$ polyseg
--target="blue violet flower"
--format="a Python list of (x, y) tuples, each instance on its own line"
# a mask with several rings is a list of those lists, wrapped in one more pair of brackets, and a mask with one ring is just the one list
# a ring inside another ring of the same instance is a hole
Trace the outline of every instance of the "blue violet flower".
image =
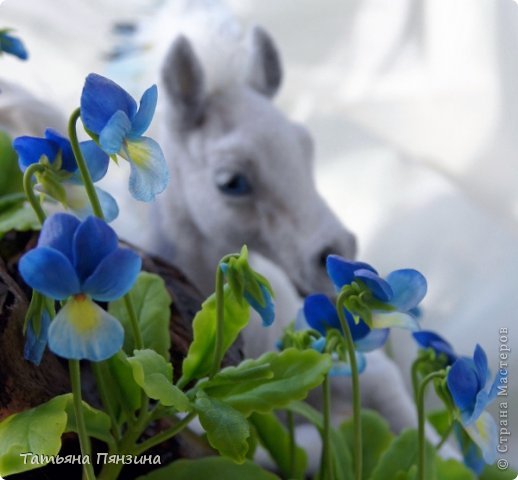
[(114, 82), (102, 76), (92, 73), (86, 78), (81, 97), (81, 118), (86, 129), (108, 155), (118, 155), (129, 161), (131, 170), (129, 182), (129, 190), (136, 199), (147, 202), (151, 201), (166, 188), (169, 178), (167, 166), (162, 152), (158, 143), (147, 137), (142, 136), (149, 126), (155, 111), (157, 100), (157, 87), (154, 85), (144, 92), (138, 109), (135, 101), (127, 92)]
[(48, 218), (43, 225), (37, 247), (24, 255), (19, 261), (19, 270), (26, 283), (36, 291), (52, 299), (66, 302), (51, 323), (48, 332), (48, 346), (55, 354), (70, 359), (87, 359), (93, 361), (101, 361), (114, 355), (123, 346), (124, 330), (119, 321), (92, 301), (107, 302), (120, 298), (128, 292), (136, 280), (141, 268), (141, 258), (131, 250), (118, 247), (118, 238), (114, 231), (103, 221), (95, 217), (89, 217), (82, 222), (72, 215), (59, 213)]
[[(37, 188), (54, 200), (59, 202), (75, 213), (81, 220), (92, 214), (91, 208), (69, 140), (57, 132), (51, 129), (46, 129), (44, 138), (25, 136), (18, 137), (13, 142), (13, 147), (18, 155), (20, 169), (24, 172), (31, 164), (46, 162), (53, 174), (38, 175), (40, 183)], [(109, 162), (109, 157), (92, 141), (80, 142), (80, 148), (94, 183), (105, 177)], [(105, 218), (109, 222), (115, 219), (118, 215), (118, 207), (114, 198), (106, 192), (96, 187), (97, 192)]]
[(420, 347), (424, 349), (431, 348), (437, 357), (444, 355), (448, 366), (449, 365), (453, 364), (458, 357), (457, 356), (451, 344), (439, 335), (434, 332), (422, 330), (413, 333), (412, 335)]
[(8, 29), (2, 29), (0, 32), (0, 54), (3, 52), (10, 54), (22, 60), (28, 60), (28, 53), (25, 47), (23, 42), (18, 38), (9, 34), (10, 30)]

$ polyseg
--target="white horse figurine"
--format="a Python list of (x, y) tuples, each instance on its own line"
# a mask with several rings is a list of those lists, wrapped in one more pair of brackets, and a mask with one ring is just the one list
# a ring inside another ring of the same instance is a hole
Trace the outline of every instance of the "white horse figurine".
[[(194, 44), (183, 34), (175, 39), (162, 65), (160, 110), (162, 114), (160, 141), (170, 167), (171, 183), (167, 191), (159, 197), (153, 213), (153, 238), (148, 247), (181, 267), (205, 295), (213, 291), (214, 273), (220, 258), (246, 244), (255, 255), (251, 258), (256, 268), (270, 279), (277, 295), (276, 320), (271, 328), (262, 328), (259, 322), (251, 321), (244, 333), (244, 351), (247, 356), (254, 357), (273, 349), (283, 330), (294, 318), (302, 303), (301, 295), (314, 292), (334, 293), (325, 271), (325, 259), (330, 252), (350, 258), (355, 256), (355, 238), (339, 221), (316, 190), (313, 175), (313, 141), (304, 127), (289, 120), (270, 101), (280, 87), (282, 76), (281, 62), (274, 42), (263, 29), (255, 27), (250, 34), (250, 59), (239, 78), (229, 77), (227, 82), (210, 89)], [(368, 367), (361, 377), (363, 405), (378, 410), (389, 422), (394, 432), (416, 425), (415, 409), (398, 368), (382, 351), (368, 354)], [(332, 380), (333, 400), (333, 421), (337, 425), (350, 414), (351, 387), (345, 378)], [(307, 425), (299, 425), (296, 440), (309, 451), (312, 469), (316, 468), (319, 453), (317, 432)], [(318, 406), (322, 402), (317, 393), (310, 400)]]

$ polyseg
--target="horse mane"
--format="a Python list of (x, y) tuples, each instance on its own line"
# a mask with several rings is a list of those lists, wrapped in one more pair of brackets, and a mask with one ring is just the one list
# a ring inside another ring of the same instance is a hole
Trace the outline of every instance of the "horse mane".
[(221, 0), (182, 0), (180, 1), (167, 1), (147, 14), (133, 29), (120, 29), (118, 44), (107, 67), (107, 75), (125, 86), (131, 93), (138, 95), (149, 85), (157, 82), (164, 59), (174, 39), (181, 34), (188, 38), (204, 70), (206, 90), (208, 94), (223, 90), (234, 84), (244, 82), (251, 59), (251, 44), (248, 33), (250, 29), (246, 28)]

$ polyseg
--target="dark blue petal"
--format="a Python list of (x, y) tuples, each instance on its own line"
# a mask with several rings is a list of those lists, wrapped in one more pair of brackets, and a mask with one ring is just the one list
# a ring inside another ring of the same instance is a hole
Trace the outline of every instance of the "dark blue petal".
[(18, 156), (20, 169), (24, 172), (32, 164), (38, 163), (40, 159), (43, 155), (47, 157), (51, 163), (54, 161), (58, 153), (59, 149), (57, 145), (51, 142), (46, 139), (26, 136), (16, 138), (13, 142), (13, 147)]
[(104, 177), (107, 171), (109, 163), (109, 157), (102, 149), (98, 147), (96, 143), (91, 141), (80, 142), (80, 148), (89, 170), (93, 182), (97, 182)]
[(487, 357), (485, 352), (479, 344), (477, 344), (474, 353), (473, 358), (474, 362), (477, 372), (479, 380), (479, 389), (483, 389), (487, 382), (489, 372), (488, 371), (488, 362)]
[(99, 301), (113, 301), (125, 295), (131, 288), (136, 280), (141, 268), (141, 260), (139, 256), (131, 250), (118, 248), (104, 259), (93, 273), (82, 285), (84, 292), (92, 296), (93, 299)]
[(326, 262), (326, 267), (328, 275), (337, 290), (341, 289), (345, 285), (351, 284), (354, 280), (354, 272), (357, 268), (356, 267), (355, 262), (348, 261), (337, 255), (328, 255)]
[(0, 50), (15, 56), (25, 61), (28, 57), (28, 53), (22, 41), (16, 37), (14, 37), (3, 32), (0, 36)]
[(417, 332), (413, 332), (413, 337), (421, 347), (426, 348), (432, 348), (437, 355), (442, 354), (446, 355), (448, 360), (448, 364), (452, 364), (456, 359), (457, 357), (451, 344), (444, 339), (439, 335), (431, 331), (426, 331), (422, 330)]
[(99, 143), (104, 152), (110, 155), (118, 154), (119, 153), (128, 134), (131, 128), (131, 123), (126, 113), (119, 110), (113, 114), (113, 115), (108, 121), (102, 130), (99, 137)]
[(78, 168), (72, 148), (69, 140), (58, 132), (52, 129), (47, 129), (45, 132), (45, 136), (48, 140), (56, 145), (61, 152), (62, 165), (60, 169), (67, 171), (71, 173), (75, 172)]
[(40, 322), (40, 330), (39, 334), (37, 336), (31, 319), (28, 323), (26, 335), (26, 340), (24, 348), (24, 358), (36, 365), (40, 365), (47, 343), (48, 331), (51, 319), (50, 316), (46, 310), (43, 310)]
[(463, 415), (471, 415), (476, 403), (476, 398), (479, 391), (478, 384), (478, 378), (475, 367), (471, 359), (463, 358), (458, 358), (450, 369), (447, 378), (447, 385), (450, 392), (455, 403)]
[(390, 329), (379, 329), (371, 330), (367, 335), (360, 339), (355, 342), (356, 349), (360, 352), (369, 352), (377, 349), (382, 347), (386, 342), (390, 333)]
[(148, 129), (153, 117), (156, 108), (158, 93), (156, 85), (154, 85), (145, 91), (141, 99), (139, 109), (132, 121), (132, 126), (129, 135), (130, 138), (135, 138), (139, 137)]
[(361, 269), (354, 272), (355, 278), (359, 279), (367, 286), (374, 296), (377, 299), (383, 302), (387, 302), (391, 300), (393, 296), (393, 292), (389, 284), (375, 273), (369, 270), (365, 269)]
[(132, 97), (123, 89), (114, 82), (97, 74), (91, 73), (86, 79), (82, 92), (80, 106), (81, 104), (81, 118), (86, 128), (94, 133), (99, 135), (113, 115), (118, 111), (124, 112), (131, 121), (137, 109), (136, 103)]
[(30, 287), (48, 297), (57, 300), (63, 300), (72, 295), (79, 293), (79, 281), (75, 272), (68, 258), (60, 252), (51, 248), (45, 247), (39, 247), (28, 252), (20, 259), (19, 266), (19, 270), (24, 280)]
[(130, 162), (131, 170), (129, 182), (129, 190), (133, 197), (140, 201), (149, 202), (154, 200), (155, 196), (163, 191), (167, 186), (169, 179), (169, 175), (167, 165), (160, 146), (152, 139), (145, 137), (140, 137), (139, 139), (128, 141), (121, 154), (124, 158)]
[(75, 233), (80, 224), (79, 220), (75, 216), (64, 213), (56, 213), (46, 219), (41, 230), (38, 242), (38, 247), (50, 247), (59, 251), (67, 257), (72, 265), (74, 264), (73, 241)]
[(97, 361), (101, 361), (111, 357), (121, 349), (124, 337), (124, 329), (118, 320), (87, 298), (80, 299), (72, 298), (64, 306), (51, 324), (48, 335), (49, 347), (55, 354), (70, 359)]
[(407, 312), (414, 308), (419, 304), (426, 294), (427, 290), (427, 282), (425, 277), (418, 271), (411, 269), (402, 269), (391, 272), (386, 279), (393, 291), (394, 295), (390, 302), (398, 311)]
[(82, 283), (94, 272), (103, 259), (116, 250), (118, 245), (118, 239), (116, 234), (112, 228), (104, 221), (96, 217), (90, 216), (78, 227), (74, 239), (74, 264), (79, 278)]
[(320, 294), (315, 294), (306, 297), (304, 301), (303, 312), (308, 325), (312, 328), (318, 331), (325, 336), (328, 328), (335, 328), (341, 330), (339, 318), (335, 307), (331, 301), (326, 295)]
[(263, 295), (264, 306), (259, 303), (252, 295), (245, 291), (244, 296), (245, 299), (252, 308), (261, 316), (264, 327), (271, 325), (273, 322), (275, 317), (274, 304), (270, 293), (267, 288), (263, 285), (259, 283), (259, 287)]
[(367, 336), (371, 330), (367, 324), (361, 319), (357, 325), (351, 314), (346, 311), (346, 319), (352, 334), (353, 340), (355, 343), (359, 341)]

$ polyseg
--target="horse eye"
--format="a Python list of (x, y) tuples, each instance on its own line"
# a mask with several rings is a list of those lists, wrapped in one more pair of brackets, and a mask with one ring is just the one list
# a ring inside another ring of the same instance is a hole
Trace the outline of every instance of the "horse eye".
[(251, 185), (247, 177), (241, 173), (224, 170), (216, 173), (215, 180), (217, 186), (220, 191), (226, 195), (241, 196), (249, 195), (252, 191)]

